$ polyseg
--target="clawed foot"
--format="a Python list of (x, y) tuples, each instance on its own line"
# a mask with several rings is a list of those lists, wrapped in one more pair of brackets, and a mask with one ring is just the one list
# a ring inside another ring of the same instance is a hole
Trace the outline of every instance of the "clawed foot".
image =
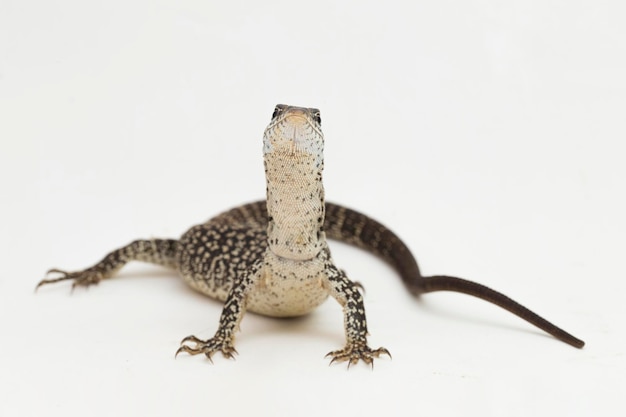
[(54, 283), (67, 280), (73, 280), (72, 286), (72, 290), (78, 286), (83, 286), (87, 287), (93, 284), (97, 284), (103, 277), (101, 273), (93, 269), (88, 269), (77, 272), (68, 272), (57, 269), (50, 269), (46, 274), (46, 276), (50, 274), (60, 274), (60, 276), (55, 278), (47, 278), (40, 281), (36, 287), (36, 290), (43, 285)]
[[(194, 336), (188, 336), (181, 341), (181, 346), (177, 351), (175, 356), (182, 352), (185, 352), (191, 355), (201, 354), (205, 354), (212, 363), (212, 355), (220, 350), (224, 357), (229, 358), (234, 358), (234, 356), (237, 352), (234, 347), (232, 339), (221, 335), (217, 335), (209, 340), (202, 340)], [(192, 343), (193, 346), (188, 345), (185, 343)]]
[(363, 343), (352, 343), (354, 344), (349, 344), (343, 349), (330, 352), (325, 357), (332, 357), (330, 364), (337, 362), (341, 362), (348, 361), (348, 368), (352, 365), (357, 363), (361, 360), (367, 364), (371, 365), (373, 368), (373, 360), (383, 354), (388, 356), (391, 358), (390, 352), (385, 348), (372, 349)]

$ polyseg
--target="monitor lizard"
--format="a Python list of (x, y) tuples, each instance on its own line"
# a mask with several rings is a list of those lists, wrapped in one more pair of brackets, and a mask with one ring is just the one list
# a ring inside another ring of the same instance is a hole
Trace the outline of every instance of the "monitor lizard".
[(551, 323), (503, 294), (478, 283), (451, 276), (423, 276), (412, 253), (399, 237), (382, 224), (357, 211), (325, 201), (322, 179), (324, 142), (319, 109), (277, 105), (264, 135), (263, 147), (267, 199), (236, 207), (190, 229), (179, 239), (159, 239), (137, 240), (110, 253), (96, 265), (81, 271), (71, 272), (54, 269), (36, 287), (70, 279), (72, 287), (92, 285), (112, 276), (127, 263), (134, 260), (148, 262), (175, 269), (192, 288), (225, 303), (214, 338), (205, 340), (192, 336), (185, 337), (176, 353), (203, 354), (211, 360), (216, 351), (229, 358), (237, 353), (234, 346), (235, 334), (246, 310), (269, 316), (288, 317), (307, 314), (331, 296), (343, 307), (346, 346), (326, 354), (334, 362), (347, 361), (349, 366), (360, 361), (372, 365), (374, 359), (382, 355), (392, 356), (385, 347), (369, 348), (367, 341), (368, 332), (363, 298), (359, 284), (352, 281), (333, 262), (326, 238), (334, 239), (358, 246), (380, 256), (396, 269), (410, 292), (415, 295), (437, 291), (451, 291), (469, 294), (502, 307), (566, 343), (582, 349), (584, 342)]

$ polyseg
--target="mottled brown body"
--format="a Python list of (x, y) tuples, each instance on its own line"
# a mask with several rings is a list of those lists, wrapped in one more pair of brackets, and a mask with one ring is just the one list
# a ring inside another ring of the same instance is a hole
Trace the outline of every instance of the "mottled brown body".
[[(266, 201), (259, 201), (234, 208), (219, 215), (200, 225), (193, 227), (181, 237), (177, 244), (177, 268), (187, 283), (195, 289), (213, 298), (225, 301), (232, 287), (234, 277), (246, 271), (258, 258), (262, 257), (268, 247), (267, 240), (268, 215)], [(325, 210), (328, 214), (323, 224), (326, 237), (355, 245), (364, 248), (381, 256), (402, 272), (413, 273), (417, 266), (410, 252), (401, 240), (387, 228), (361, 213), (332, 203), (326, 203)], [(248, 310), (270, 316), (294, 316), (308, 313), (327, 298), (327, 293), (310, 301), (299, 299), (297, 303), (299, 311), (287, 312), (276, 307), (268, 308), (265, 301), (261, 301), (264, 297), (251, 294), (248, 303)], [(259, 290), (271, 290), (271, 283), (261, 282)], [(309, 288), (312, 292), (322, 284), (318, 281)], [(307, 298), (307, 292), (293, 296), (299, 298)]]
[[(268, 250), (267, 235), (267, 214), (264, 201), (235, 208), (191, 229), (181, 237), (178, 250), (179, 270), (186, 282), (195, 289), (213, 298), (225, 301), (232, 289), (235, 277), (245, 273), (258, 259), (275, 256)], [(286, 317), (306, 314), (327, 299), (328, 293), (323, 287), (320, 275), (323, 268), (323, 261), (319, 260), (292, 261), (301, 278), (293, 276), (282, 278), (280, 271), (272, 270), (273, 261), (268, 263), (254, 290), (247, 296), (246, 309), (253, 312), (276, 317)]]

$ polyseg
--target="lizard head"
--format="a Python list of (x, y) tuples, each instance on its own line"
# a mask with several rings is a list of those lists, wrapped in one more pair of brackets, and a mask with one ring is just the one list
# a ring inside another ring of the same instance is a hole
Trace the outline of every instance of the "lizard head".
[(264, 155), (272, 154), (287, 159), (295, 159), (301, 157), (312, 157), (320, 167), (323, 163), (323, 148), (324, 142), (321, 127), (320, 110), (313, 108), (304, 108), (279, 104), (275, 108), (271, 121), (264, 133)]

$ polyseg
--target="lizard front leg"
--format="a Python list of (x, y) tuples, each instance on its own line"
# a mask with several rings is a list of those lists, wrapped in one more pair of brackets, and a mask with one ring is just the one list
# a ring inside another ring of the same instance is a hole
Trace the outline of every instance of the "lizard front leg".
[(225, 358), (232, 358), (237, 352), (234, 347), (235, 332), (239, 329), (239, 324), (245, 313), (246, 307), (246, 296), (258, 281), (263, 267), (263, 259), (261, 258), (254, 263), (251, 267), (237, 278), (233, 284), (223, 308), (220, 319), (218, 329), (213, 338), (206, 340), (200, 339), (192, 335), (185, 338), (181, 341), (181, 345), (177, 351), (176, 356), (183, 351), (191, 355), (204, 354), (212, 363), (212, 356), (220, 350)]
[(368, 335), (365, 311), (362, 294), (359, 290), (360, 284), (357, 284), (348, 279), (344, 271), (339, 269), (329, 261), (325, 266), (325, 270), (330, 288), (330, 293), (340, 304), (343, 308), (344, 316), (344, 324), (346, 339), (346, 344), (344, 348), (330, 352), (326, 355), (332, 357), (331, 364), (336, 361), (340, 362), (344, 361), (348, 361), (348, 367), (353, 364), (357, 363), (361, 360), (373, 366), (373, 359), (383, 354), (391, 356), (390, 352), (385, 348), (371, 349), (367, 343), (367, 335)]

